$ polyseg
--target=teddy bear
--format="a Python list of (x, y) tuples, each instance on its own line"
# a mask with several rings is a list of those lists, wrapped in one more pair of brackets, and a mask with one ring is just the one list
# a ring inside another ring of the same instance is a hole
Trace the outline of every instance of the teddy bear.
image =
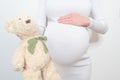
[(40, 27), (33, 18), (33, 17), (26, 14), (21, 14), (23, 15), (19, 15), (7, 21), (6, 26), (5, 26), (7, 31), (14, 34), (20, 38), (21, 40), (21, 42), (12, 58), (12, 65), (14, 70), (18, 71), (22, 71), (23, 75), (23, 80), (61, 80), (61, 78), (56, 69), (49, 54), (49, 52), (45, 42), (46, 42), (47, 38), (46, 36), (41, 35), (41, 31), (39, 27)]

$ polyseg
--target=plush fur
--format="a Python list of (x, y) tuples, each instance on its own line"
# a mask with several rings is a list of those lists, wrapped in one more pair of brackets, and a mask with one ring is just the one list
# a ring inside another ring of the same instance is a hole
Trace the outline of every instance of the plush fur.
[(43, 48), (43, 45), (41, 41), (38, 41), (38, 43), (36, 45), (34, 54), (31, 54), (28, 50), (28, 40), (32, 39), (33, 38), (41, 36), (40, 33), (41, 35), (39, 27), (36, 23), (32, 18), (33, 17), (31, 17), (27, 15), (21, 15), (19, 16), (18, 16), (14, 18), (9, 20), (6, 24), (6, 29), (7, 31), (16, 35), (22, 40), (21, 44), (20, 44), (15, 53), (12, 60), (12, 65), (14, 69), (14, 70), (18, 71), (22, 71), (23, 73), (23, 79), (26, 80), (42, 80), (41, 74), (41, 70), (45, 71), (44, 72), (44, 76), (45, 80), (61, 80), (60, 76), (58, 74), (55, 69), (53, 62), (52, 62), (50, 57), (48, 53), (46, 54)]

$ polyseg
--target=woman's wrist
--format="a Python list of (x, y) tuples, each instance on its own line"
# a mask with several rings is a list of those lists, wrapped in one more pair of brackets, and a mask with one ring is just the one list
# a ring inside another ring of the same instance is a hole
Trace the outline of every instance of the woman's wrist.
[(93, 19), (91, 17), (87, 17), (89, 18), (89, 22), (88, 23), (87, 28), (91, 28), (93, 25)]
[(85, 27), (89, 27), (91, 24), (91, 18), (89, 17), (85, 17), (86, 19), (83, 25)]

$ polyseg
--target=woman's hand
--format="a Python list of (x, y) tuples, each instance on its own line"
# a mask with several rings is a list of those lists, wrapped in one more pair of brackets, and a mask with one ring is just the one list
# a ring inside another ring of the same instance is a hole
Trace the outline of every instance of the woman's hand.
[(80, 14), (75, 13), (71, 13), (64, 16), (61, 16), (58, 20), (59, 23), (68, 24), (70, 24), (78, 26), (82, 26), (86, 27), (89, 26), (90, 22), (90, 19), (89, 18), (85, 16), (81, 16)]

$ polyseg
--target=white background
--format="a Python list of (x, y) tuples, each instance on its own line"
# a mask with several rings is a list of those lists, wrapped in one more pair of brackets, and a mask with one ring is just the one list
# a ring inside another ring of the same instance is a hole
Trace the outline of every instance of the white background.
[[(92, 41), (93, 41), (90, 45), (88, 52), (90, 55), (92, 59), (92, 75), (91, 80), (120, 80), (120, 34), (119, 36), (120, 32), (120, 0), (101, 0), (103, 9), (103, 11), (102, 13), (104, 14), (107, 21), (108, 22), (109, 30), (105, 35), (96, 35), (95, 33)], [(15, 35), (7, 33), (4, 27), (7, 20), (21, 13), (28, 13), (33, 16), (36, 17), (37, 9), (37, 0), (2, 0), (0, 3), (0, 64), (1, 62), (0, 69), (0, 79), (3, 80), (20, 80), (22, 79), (21, 74), (20, 72), (14, 72), (12, 69), (11, 62), (11, 58), (14, 52), (20, 41)]]

